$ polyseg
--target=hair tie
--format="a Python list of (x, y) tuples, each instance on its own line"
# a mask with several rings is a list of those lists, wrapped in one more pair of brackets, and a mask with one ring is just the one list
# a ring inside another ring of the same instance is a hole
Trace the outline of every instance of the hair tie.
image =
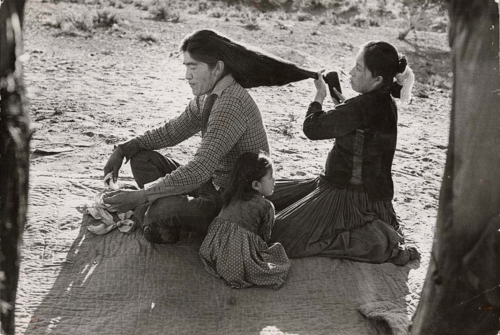
[(409, 103), (412, 97), (412, 92), (411, 92), (414, 82), (415, 79), (414, 74), (412, 70), (409, 65), (406, 65), (405, 70), (401, 73), (400, 73), (395, 76), (396, 82), (398, 85), (402, 86), (401, 92), (400, 95), (400, 100), (405, 103)]

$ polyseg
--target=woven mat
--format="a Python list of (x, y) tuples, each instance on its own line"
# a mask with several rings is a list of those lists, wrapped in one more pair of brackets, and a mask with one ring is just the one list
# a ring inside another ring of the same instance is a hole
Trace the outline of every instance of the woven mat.
[(410, 294), (407, 283), (411, 265), (400, 267), (390, 264), (377, 265), (316, 257), (294, 260), (287, 282), (278, 292), (265, 288), (232, 289), (221, 280), (211, 276), (204, 269), (198, 255), (201, 238), (190, 238), (173, 245), (152, 245), (145, 240), (140, 229), (128, 234), (114, 230), (105, 235), (94, 235), (84, 227), (93, 220), (90, 216), (82, 215), (79, 235), (72, 240), (69, 251), (60, 264), (60, 268), (50, 289), (34, 291), (29, 294), (39, 295), (26, 331), (26, 335), (47, 334), (95, 335), (200, 334), (209, 335), (272, 334), (406, 334), (409, 324), (406, 297)]

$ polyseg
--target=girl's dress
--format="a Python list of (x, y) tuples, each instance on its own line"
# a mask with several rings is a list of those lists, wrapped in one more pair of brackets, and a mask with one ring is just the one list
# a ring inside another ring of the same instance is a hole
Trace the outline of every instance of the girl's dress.
[(267, 244), (270, 238), (275, 216), (275, 210), (273, 204), (268, 200), (259, 195), (255, 195), (252, 199), (245, 201), (232, 201), (228, 206), (223, 208), (220, 213), (211, 224), (200, 249), (200, 256), (206, 270), (211, 274), (219, 278), (223, 278), (232, 288), (246, 288), (254, 285), (271, 287), (276, 290), (283, 285), (287, 277), (291, 263), (280, 243)]
[(274, 203), (277, 213), (271, 241), (282, 243), (289, 257), (304, 257), (317, 255), (375, 263), (391, 262), (402, 266), (411, 259), (419, 257), (415, 248), (406, 248), (392, 203), (393, 187), (391, 168), (396, 146), (397, 130), (397, 109), (392, 97), (387, 93), (375, 91), (347, 100), (329, 112), (323, 112), (321, 104), (314, 102), (310, 104), (304, 124), (304, 134), (314, 140), (335, 138), (335, 143), (328, 156), (324, 173), (320, 177), (313, 179), (278, 180), (275, 186), (275, 191), (270, 200)]

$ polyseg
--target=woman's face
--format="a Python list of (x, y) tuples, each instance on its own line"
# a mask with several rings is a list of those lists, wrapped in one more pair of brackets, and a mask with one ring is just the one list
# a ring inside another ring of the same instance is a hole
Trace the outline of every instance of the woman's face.
[(364, 57), (365, 53), (365, 49), (361, 49), (356, 58), (354, 67), (349, 71), (350, 77), (350, 83), (354, 91), (363, 94), (371, 91), (379, 86), (382, 82), (382, 77), (380, 76), (374, 77), (369, 69), (365, 65)]

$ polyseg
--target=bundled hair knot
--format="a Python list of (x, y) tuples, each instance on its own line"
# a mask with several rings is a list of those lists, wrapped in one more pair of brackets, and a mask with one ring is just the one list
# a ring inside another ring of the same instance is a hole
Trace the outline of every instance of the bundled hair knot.
[(406, 60), (403, 56), (400, 60), (400, 70), (403, 66), (404, 61), (404, 71), (403, 71), (395, 76), (396, 82), (398, 85), (402, 86), (400, 96), (401, 101), (405, 103), (409, 103), (411, 99), (412, 95), (411, 91), (414, 83), (415, 77), (412, 69), (407, 64)]

